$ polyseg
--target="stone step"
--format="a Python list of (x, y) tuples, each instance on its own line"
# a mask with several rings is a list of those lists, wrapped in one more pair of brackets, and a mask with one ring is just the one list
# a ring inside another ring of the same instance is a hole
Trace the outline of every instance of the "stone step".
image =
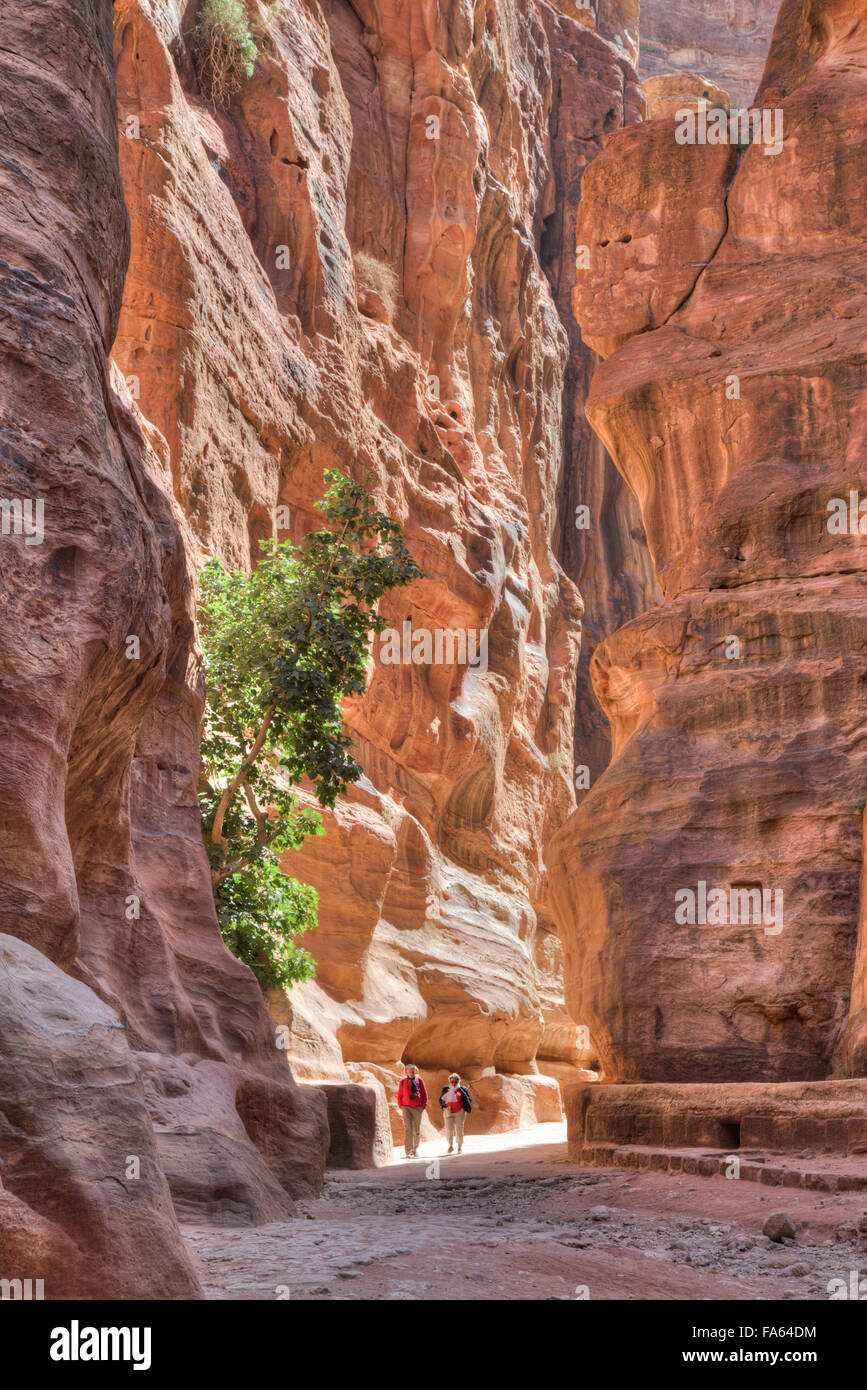
[(611, 1167), (704, 1177), (726, 1176), (732, 1172), (732, 1160), (737, 1159), (739, 1180), (756, 1182), (763, 1185), (837, 1192), (867, 1190), (867, 1160), (850, 1160), (835, 1156), (809, 1165), (792, 1155), (772, 1153), (763, 1155), (660, 1148), (637, 1145), (619, 1145), (589, 1142), (574, 1154), (574, 1160), (583, 1165)]

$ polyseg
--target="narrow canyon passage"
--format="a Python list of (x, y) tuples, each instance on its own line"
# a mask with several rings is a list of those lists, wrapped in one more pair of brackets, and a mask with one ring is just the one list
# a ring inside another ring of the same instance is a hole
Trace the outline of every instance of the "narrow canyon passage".
[[(199, 1317), (188, 1355), (203, 1351), (209, 1316), (246, 1349), (243, 1302), (648, 1301), (654, 1325), (664, 1304), (867, 1301), (867, 0), (0, 0), (0, 1300), (121, 1304), (142, 1322)], [(449, 1156), (441, 1134), (467, 1123), (465, 1151)], [(299, 1334), (274, 1308), (267, 1327)]]
[[(511, 1134), (469, 1136), (462, 1156), (443, 1157), (442, 1142), (423, 1143), (418, 1161), (400, 1159), (375, 1171), (332, 1171), (319, 1198), (305, 1203), (294, 1220), (251, 1229), (186, 1226), (184, 1230), (207, 1299), (271, 1300), (716, 1300), (827, 1299), (829, 1281), (847, 1278), (857, 1263), (857, 1224), (864, 1214), (864, 1192), (830, 1193), (776, 1189), (725, 1179), (577, 1167), (566, 1160), (565, 1125), (543, 1124)], [(797, 1226), (797, 1240), (780, 1244), (761, 1233), (769, 1215), (784, 1209)]]

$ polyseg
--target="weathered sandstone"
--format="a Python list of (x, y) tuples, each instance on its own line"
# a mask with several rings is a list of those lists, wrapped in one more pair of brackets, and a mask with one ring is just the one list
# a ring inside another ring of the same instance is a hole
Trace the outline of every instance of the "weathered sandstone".
[[(181, 1244), (161, 1163), (202, 1208), (214, 1201), (206, 1158), (221, 1146), (218, 1183), (238, 1190), (234, 1221), (292, 1212), (292, 1191), (310, 1191), (321, 1174), (327, 1142), (324, 1099), (298, 1090), (277, 1054), (272, 1027), (253, 976), (227, 953), (219, 936), (199, 834), (195, 793), (201, 694), (194, 641), (191, 576), (161, 439), (141, 425), (109, 360), (130, 243), (118, 166), (110, 4), (103, 0), (41, 4), (17, 0), (3, 9), (0, 96), (5, 113), (0, 221), (0, 328), (4, 353), (0, 425), (0, 491), (5, 499), (44, 504), (44, 535), (3, 534), (0, 723), (3, 729), (0, 930), (27, 950), (6, 946), (2, 1014), (6, 1068), (0, 1159), (14, 1255), (21, 1230), (34, 1234), (33, 1258), (50, 1249), (47, 1287), (55, 1294), (195, 1294), (198, 1286)], [(72, 1088), (79, 1132), (58, 1136), (67, 1119), (61, 1077)], [(129, 1155), (141, 1159), (141, 1177), (125, 1179)], [(219, 1116), (209, 1102), (214, 1088), (223, 1098)], [(9, 1276), (31, 1276), (25, 1260)], [(79, 1256), (62, 1257), (72, 1239)]]
[[(576, 685), (574, 749), (578, 801), (604, 769), (610, 757), (610, 729), (589, 681), (590, 660), (600, 640), (658, 600), (659, 595), (635, 499), (588, 423), (583, 407), (597, 358), (582, 336), (570, 302), (577, 279), (575, 226), (583, 173), (612, 131), (645, 118), (645, 103), (633, 69), (616, 50), (549, 4), (541, 6), (550, 50), (555, 97), (551, 120), (551, 160), (556, 192), (542, 243), (541, 256), (570, 345), (564, 385), (564, 469), (559, 511), (559, 559), (579, 588), (585, 608)], [(560, 949), (547, 899), (545, 917), (551, 953)], [(604, 11), (600, 6), (600, 32), (606, 35)]]
[(694, 0), (641, 0), (639, 71), (642, 79), (670, 74), (677, 75), (689, 70), (710, 79), (731, 95), (735, 105), (748, 105), (752, 100), (760, 80), (779, 6), (776, 0), (721, 0), (717, 3), (698, 3)]
[(803, 1150), (851, 1155), (867, 1153), (867, 1082), (860, 1080), (766, 1084), (569, 1086), (565, 1098), (570, 1138), (570, 1156), (579, 1161), (583, 1149), (600, 1144), (720, 1150), (734, 1155), (743, 1150), (746, 1156), (761, 1150), (788, 1152)]
[[(644, 607), (653, 583), (633, 502), (580, 417), (589, 356), (571, 319), (574, 223), (581, 171), (611, 129), (643, 113), (635, 76), (627, 62), (635, 7), (608, 5), (597, 32), (579, 7), (513, 0), (500, 5), (332, 1), (316, 11), (249, 6), (261, 51), (255, 73), (226, 112), (212, 108), (199, 94), (188, 41), (195, 7), (154, 0), (119, 0), (116, 10), (122, 170), (132, 223), (132, 254), (114, 356), (164, 443), (175, 494), (201, 551), (249, 565), (261, 536), (304, 533), (327, 465), (364, 477), (399, 521), (425, 578), (385, 606), (392, 624), (488, 633), (487, 667), (385, 665), (376, 658), (368, 695), (347, 711), (365, 777), (325, 819), (327, 834), (285, 858), (285, 868), (320, 891), (320, 927), (306, 942), (317, 960), (317, 981), (271, 1007), (289, 1034), (288, 1058), (305, 1078), (341, 1081), (345, 1064), (397, 1069), (403, 1057), (427, 1068), (511, 1074), (578, 1069), (577, 1031), (563, 1009), (560, 959), (541, 850), (572, 807), (572, 735), (581, 602), (569, 577), (600, 559), (591, 632), (598, 638)], [(586, 544), (561, 535), (560, 515), (580, 499), (605, 501), (605, 518)], [(594, 774), (607, 761), (607, 733), (585, 681), (582, 697)], [(616, 539), (610, 560), (601, 565), (606, 534)]]
[(31, 945), (6, 934), (0, 938), (0, 1041), (4, 1063), (0, 1077), (0, 1150), (4, 1191), (0, 1195), (0, 1264), (3, 1279), (43, 1279), (45, 1298), (96, 1297), (109, 1290), (117, 1298), (147, 1298), (158, 1285), (163, 1297), (196, 1297), (198, 1282), (179, 1235), (134, 1052), (118, 1016), (85, 985), (69, 976)]
[[(676, 144), (672, 119), (615, 134), (585, 175), (576, 236), (592, 249), (590, 269), (575, 291), (576, 312), (593, 344), (608, 355), (593, 379), (587, 414), (639, 501), (664, 601), (605, 641), (594, 656), (594, 684), (612, 725), (613, 762), (554, 842), (549, 857), (553, 896), (566, 950), (567, 998), (574, 1017), (589, 1027), (606, 1077), (652, 1081), (810, 1080), (864, 1067), (864, 970), (853, 977), (859, 926), (864, 764), (860, 694), (867, 671), (864, 536), (829, 532), (828, 502), (863, 484), (864, 203), (856, 193), (865, 167), (865, 8), (832, 1), (819, 9), (787, 2), (779, 17), (761, 101), (784, 111), (783, 151)], [(710, 888), (768, 890), (782, 921), (688, 924), (675, 918), (676, 893)]]
[(344, 1169), (370, 1168), (380, 1166), (391, 1159), (393, 1150), (391, 1128), (385, 1089), (381, 1082), (369, 1076), (356, 1083), (320, 1083), (320, 1089), (327, 1100), (330, 1139), (327, 1166)]
[(685, 70), (681, 73), (665, 74), (645, 79), (641, 85), (648, 103), (648, 115), (650, 119), (672, 116), (688, 108), (697, 108), (703, 103), (708, 106), (729, 106), (733, 104), (728, 93), (712, 80)]

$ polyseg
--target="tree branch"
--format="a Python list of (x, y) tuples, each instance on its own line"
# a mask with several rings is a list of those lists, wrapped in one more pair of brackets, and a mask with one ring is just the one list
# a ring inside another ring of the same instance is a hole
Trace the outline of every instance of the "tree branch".
[(256, 821), (257, 827), (257, 839), (260, 847), (266, 847), (268, 843), (268, 838), (266, 834), (266, 829), (268, 822), (268, 817), (258, 806), (246, 774), (242, 777), (241, 784), (249, 807)]
[(275, 705), (271, 704), (267, 709), (252, 748), (238, 771), (224, 791), (217, 809), (211, 833), (211, 841), (214, 846), (226, 848), (222, 835), (222, 829), (227, 811), (237, 791), (260, 753), (275, 710)]

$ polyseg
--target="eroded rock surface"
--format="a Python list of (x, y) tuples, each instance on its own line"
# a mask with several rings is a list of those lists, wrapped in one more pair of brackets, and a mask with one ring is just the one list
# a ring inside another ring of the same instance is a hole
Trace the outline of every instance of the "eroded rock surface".
[(43, 1279), (45, 1298), (96, 1297), (141, 1298), (151, 1296), (157, 1283), (163, 1297), (196, 1297), (199, 1284), (182, 1242), (159, 1157), (136, 1058), (118, 1016), (85, 985), (66, 974), (31, 945), (5, 934), (0, 939), (0, 1038), (4, 1062), (0, 1084), (0, 1146), (4, 1189), (0, 1195), (0, 1264), (5, 1279)]
[[(783, 150), (676, 144), (672, 119), (616, 134), (584, 177), (577, 237), (593, 249), (589, 272), (575, 290), (576, 311), (589, 338), (607, 357), (593, 379), (587, 414), (639, 501), (665, 602), (609, 637), (593, 658), (596, 689), (613, 725), (614, 761), (553, 844), (549, 860), (555, 905), (566, 945), (567, 996), (574, 1017), (590, 1026), (607, 1077), (643, 1080), (809, 1080), (864, 1063), (864, 964), (853, 981), (859, 911), (865, 766), (861, 693), (866, 675), (865, 536), (829, 530), (829, 502), (863, 485), (864, 202), (860, 195), (865, 153), (865, 6), (834, 1), (818, 8), (793, 2), (782, 7), (760, 101), (784, 112)], [(726, 894), (724, 916), (676, 918), (679, 892)], [(732, 920), (731, 891), (770, 895), (760, 921)]]
[(648, 103), (648, 114), (651, 119), (667, 116), (674, 116), (687, 109), (697, 109), (703, 105), (707, 107), (732, 106), (733, 102), (727, 92), (711, 79), (685, 71), (680, 73), (665, 74), (643, 79), (642, 88)]
[[(501, 4), (330, 0), (321, 9), (248, 7), (260, 54), (253, 76), (225, 111), (207, 104), (197, 86), (191, 41), (194, 7), (155, 0), (120, 0), (116, 7), (122, 169), (132, 221), (132, 256), (114, 356), (163, 442), (176, 497), (202, 550), (246, 566), (264, 535), (301, 535), (312, 522), (323, 468), (336, 465), (367, 480), (403, 528), (425, 578), (386, 605), (393, 626), (487, 634), (486, 670), (462, 663), (375, 665), (367, 696), (347, 711), (365, 777), (325, 819), (327, 834), (285, 858), (285, 868), (320, 891), (320, 929), (306, 941), (317, 960), (317, 984), (272, 1005), (305, 1079), (345, 1080), (347, 1064), (396, 1070), (402, 1056), (435, 1073), (454, 1066), (472, 1076), (574, 1072), (580, 1059), (575, 1026), (563, 1010), (561, 960), (544, 877), (543, 846), (573, 806), (572, 734), (582, 601), (568, 575), (590, 566), (560, 534), (567, 459), (583, 449), (587, 487), (621, 553), (597, 582), (599, 635), (641, 609), (651, 577), (632, 500), (580, 420), (584, 384), (570, 302), (578, 180), (606, 133), (644, 110), (628, 57), (635, 7), (609, 4), (598, 26), (581, 7), (514, 0)], [(595, 772), (608, 757), (601, 713), (586, 694), (588, 743)]]
[(761, 77), (779, 7), (777, 0), (721, 0), (718, 4), (704, 0), (642, 0), (640, 8), (640, 42), (639, 71), (642, 79), (666, 75), (699, 74), (710, 79), (731, 95), (735, 105), (747, 105), (752, 101)]
[[(195, 799), (201, 695), (194, 642), (191, 575), (160, 439), (147, 437), (107, 356), (115, 334), (129, 246), (127, 217), (118, 167), (110, 3), (104, 0), (39, 4), (19, 0), (4, 7), (0, 83), (4, 119), (0, 253), (3, 390), (0, 400), (0, 492), (4, 498), (0, 710), (4, 749), (0, 827), (0, 932), (27, 945), (29, 955), (4, 947), (2, 1028), (9, 1038), (0, 1143), (0, 1168), (11, 1224), (3, 1218), (4, 1255), (22, 1262), (2, 1276), (34, 1278), (14, 1233), (29, 1230), (34, 1261), (48, 1249), (47, 1293), (195, 1294), (198, 1286), (179, 1240), (160, 1155), (164, 1135), (185, 1134), (179, 1181), (198, 1184), (203, 1211), (215, 1196), (200, 1167), (220, 1125), (204, 1102), (163, 1119), (160, 1100), (198, 1094), (201, 1064), (218, 1077), (235, 1149), (219, 1178), (232, 1184), (242, 1168), (248, 1191), (232, 1216), (241, 1221), (292, 1213), (292, 1190), (309, 1191), (321, 1176), (327, 1143), (324, 1099), (296, 1087), (275, 1049), (273, 1029), (253, 976), (224, 950), (213, 911)], [(65, 1089), (73, 1087), (79, 1130), (63, 1137)], [(127, 1178), (130, 1156), (141, 1160), (141, 1178)]]
[[(560, 505), (559, 557), (568, 574), (578, 585), (584, 604), (581, 648), (577, 673), (574, 754), (578, 801), (607, 765), (610, 757), (610, 729), (589, 680), (590, 662), (599, 641), (659, 598), (636, 500), (586, 420), (584, 405), (597, 357), (583, 337), (572, 309), (572, 294), (578, 278), (575, 225), (584, 170), (614, 130), (643, 119), (647, 108), (632, 67), (617, 49), (548, 4), (542, 8), (550, 49), (555, 95), (551, 121), (551, 158), (555, 187), (553, 211), (546, 221), (541, 255), (570, 344), (564, 386), (564, 471)], [(606, 34), (604, 9), (600, 7), (600, 34)]]

